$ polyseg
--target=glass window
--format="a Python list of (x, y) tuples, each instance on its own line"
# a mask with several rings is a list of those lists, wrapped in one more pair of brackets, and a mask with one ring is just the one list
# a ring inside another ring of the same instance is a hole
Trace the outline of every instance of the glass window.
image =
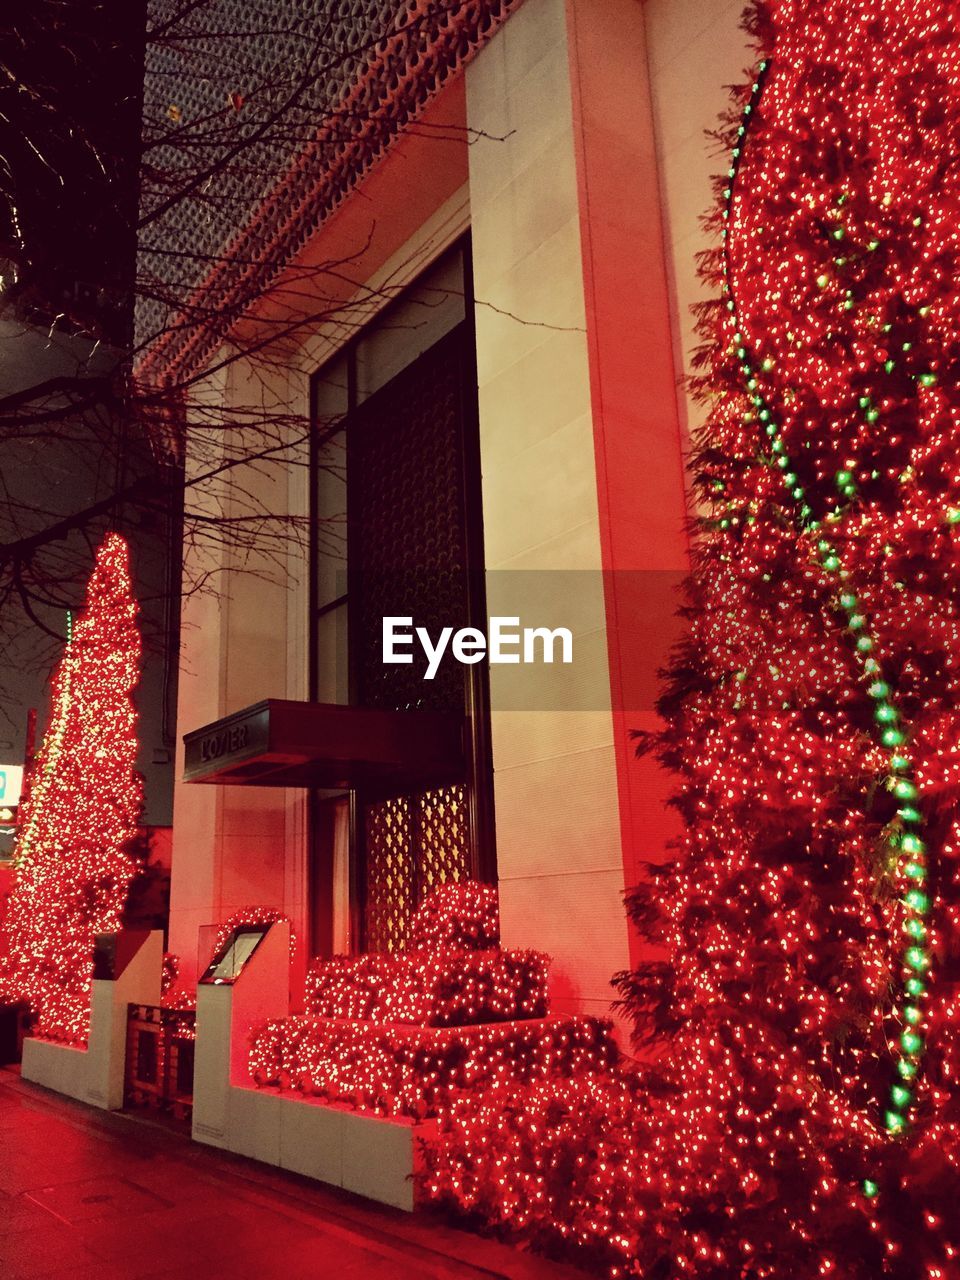
[(463, 245), (446, 252), (415, 284), (386, 306), (350, 345), (317, 371), (312, 386), (315, 439), (313, 463), (313, 688), (316, 701), (346, 703), (349, 699), (349, 668), (347, 642), (347, 435), (350, 413), (462, 322), (466, 315)]
[(311, 803), (310, 900), (312, 953), (347, 947), (387, 950), (403, 941), (413, 909), (434, 884), (495, 872), (485, 670), (475, 665), (426, 686), (404, 666), (385, 674), (380, 653), (380, 617), (411, 610), (424, 625), (462, 623), (485, 618), (482, 577), (469, 571), (483, 566), (475, 360), (466, 242), (449, 250), (317, 373), (312, 386), (315, 433), (312, 454), (312, 695), (317, 701), (401, 710), (423, 706), (469, 716), (470, 747), (463, 777), (407, 796), (383, 795), (383, 788), (361, 787), (348, 800), (315, 790)]
[(465, 317), (464, 281), (462, 253), (459, 249), (445, 255), (399, 299), (393, 303), (360, 335), (355, 347), (356, 373), (356, 405), (361, 403), (463, 321)]

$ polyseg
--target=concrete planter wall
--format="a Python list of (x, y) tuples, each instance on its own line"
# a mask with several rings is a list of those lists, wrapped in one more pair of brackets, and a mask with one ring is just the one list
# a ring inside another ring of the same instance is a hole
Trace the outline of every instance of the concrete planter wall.
[(221, 985), (200, 984), (198, 991), (192, 1137), (197, 1141), (252, 1158), (408, 1211), (414, 1208), (413, 1176), (418, 1143), (429, 1127), (402, 1120), (384, 1119), (254, 1086), (249, 1068), (249, 1033), (264, 1020), (288, 1016), (289, 926), (284, 922), (273, 925), (234, 983)]
[(123, 1108), (127, 1013), (129, 1003), (159, 1004), (164, 935), (155, 930), (144, 941), (121, 973), (112, 980), (99, 979), (92, 982), (90, 1035), (87, 1049), (83, 1049), (30, 1037), (23, 1042), (22, 1078), (96, 1107), (116, 1111)]

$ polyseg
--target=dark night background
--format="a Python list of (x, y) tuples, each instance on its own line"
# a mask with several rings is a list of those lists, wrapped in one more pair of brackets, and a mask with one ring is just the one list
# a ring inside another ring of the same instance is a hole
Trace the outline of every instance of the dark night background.
[(74, 326), (85, 325), (92, 335), (121, 343), (127, 340), (134, 259), (142, 82), (144, 7), (141, 0), (31, 0), (30, 5), (11, 6), (2, 29), (4, 79), (0, 85), (0, 155), (4, 158), (0, 231), (5, 256), (18, 264), (19, 276), (12, 298), (20, 311), (43, 323), (64, 311)]
[[(3, 289), (0, 298), (0, 413), (5, 399), (57, 379), (76, 388), (83, 380), (122, 377), (132, 332), (145, 8), (141, 0), (33, 0), (8, 7), (0, 25), (0, 250)], [(111, 410), (109, 397), (80, 412), (66, 412), (45, 431), (22, 431), (13, 417), (0, 422), (0, 549), (106, 499), (133, 476), (149, 473), (154, 464), (150, 449), (133, 425)], [(139, 765), (147, 781), (147, 823), (169, 824), (176, 680), (177, 543), (174, 522), (159, 515), (117, 507), (108, 517), (131, 541), (144, 640), (144, 672), (138, 696), (142, 749)], [(0, 605), (0, 763), (17, 763), (23, 758), (27, 708), (39, 709), (38, 740), (47, 715), (46, 678), (63, 649), (48, 632), (64, 633), (65, 609), (81, 602), (87, 573), (105, 520), (50, 543), (44, 553), (50, 572), (47, 599), (25, 601), (10, 592)]]

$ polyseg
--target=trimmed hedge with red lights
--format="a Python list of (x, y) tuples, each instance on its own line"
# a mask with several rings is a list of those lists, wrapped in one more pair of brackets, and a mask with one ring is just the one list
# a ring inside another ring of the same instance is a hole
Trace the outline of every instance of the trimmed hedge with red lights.
[(500, 927), (498, 893), (493, 886), (471, 881), (439, 886), (419, 906), (412, 921), (408, 949), (414, 951), (451, 949), (461, 951), (481, 951), (498, 949), (500, 944)]
[(544, 1253), (571, 1258), (612, 1276), (631, 1274), (629, 1261), (638, 1254), (642, 1237), (655, 1231), (656, 1211), (662, 1207), (657, 1185), (645, 1178), (641, 1154), (648, 1144), (637, 1081), (627, 1072), (608, 1069), (611, 1065), (582, 1061), (570, 1071), (519, 1084), (510, 1083), (456, 1095), (442, 1111), (436, 1137), (423, 1147), (423, 1161), (418, 1176), (418, 1193), (425, 1202), (522, 1239)]
[(584, 1077), (607, 1071), (619, 1055), (608, 1021), (592, 1017), (561, 1017), (452, 1028), (427, 1028), (298, 1016), (272, 1021), (259, 1028), (252, 1037), (250, 1064), (255, 1083), (351, 1106), (382, 1116), (403, 1116), (420, 1119), (438, 1115), (459, 1092), (484, 1093), (544, 1080), (553, 1075)]
[(547, 977), (549, 958), (539, 951), (405, 952), (395, 956), (338, 957), (313, 964), (307, 979), (307, 1011), (317, 1017), (366, 1020), (378, 1023), (407, 1023), (425, 1027), (458, 1026), (544, 1017), (548, 1011)]
[(440, 887), (420, 907), (411, 926), (412, 949), (399, 954), (340, 957), (314, 963), (307, 979), (307, 1015), (271, 1021), (254, 1032), (249, 1061), (255, 1083), (352, 1106), (381, 1116), (436, 1117), (461, 1092), (485, 1092), (544, 1080), (553, 1075), (572, 1076), (606, 1072), (619, 1055), (608, 1020), (591, 1017), (548, 1017), (547, 975), (550, 957), (536, 951), (500, 951), (497, 892), (490, 886), (469, 883)]

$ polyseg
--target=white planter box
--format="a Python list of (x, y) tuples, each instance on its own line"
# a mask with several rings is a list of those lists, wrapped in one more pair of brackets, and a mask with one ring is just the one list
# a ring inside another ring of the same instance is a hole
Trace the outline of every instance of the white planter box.
[(97, 1107), (117, 1111), (123, 1107), (128, 1003), (159, 1004), (163, 948), (162, 932), (156, 931), (147, 937), (121, 974), (114, 980), (95, 980), (92, 984), (90, 1029), (88, 1047), (83, 1049), (30, 1037), (24, 1040), (21, 1078)]

